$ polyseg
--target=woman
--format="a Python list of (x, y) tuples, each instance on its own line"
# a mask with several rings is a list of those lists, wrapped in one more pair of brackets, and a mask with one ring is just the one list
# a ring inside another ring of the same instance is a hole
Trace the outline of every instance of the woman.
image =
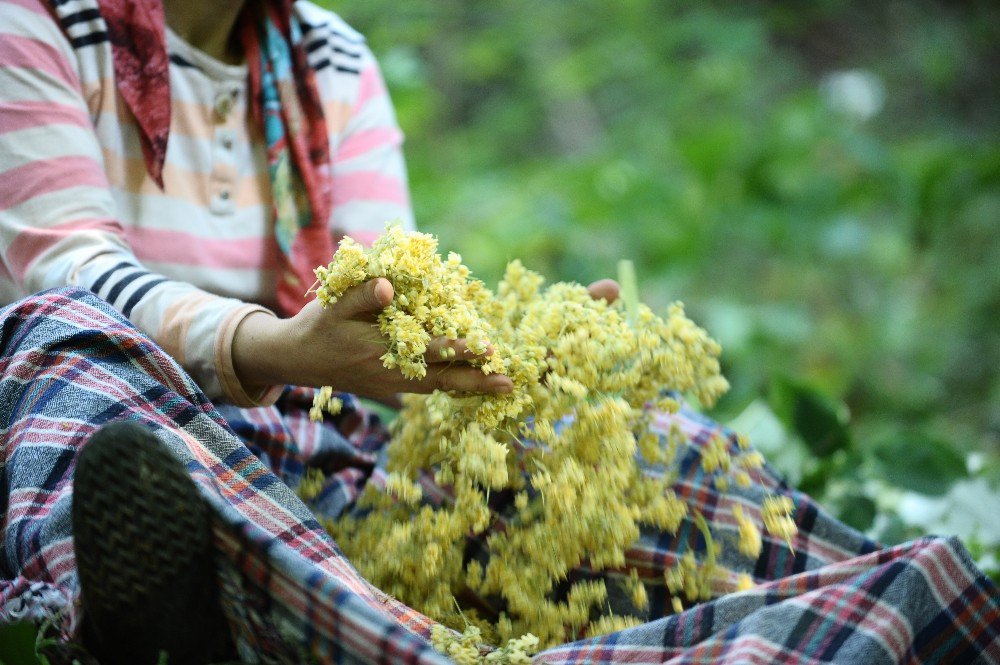
[[(303, 298), (314, 266), (327, 262), (340, 234), (368, 240), (391, 218), (412, 225), (397, 126), (374, 60), (360, 36), (334, 15), (305, 2), (200, 3), (186, 0), (0, 0), (0, 249), (3, 255), (0, 382), (6, 507), (0, 609), (6, 619), (48, 620), (63, 638), (81, 641), (104, 662), (149, 662), (165, 649), (176, 662), (201, 662), (234, 654), (251, 663), (263, 658), (444, 661), (425, 641), (432, 622), (361, 580), (290, 489), (310, 463), (331, 472), (324, 511), (333, 515), (347, 507), (369, 478), (378, 479), (374, 453), (385, 439), (378, 422), (349, 403), (338, 421), (319, 425), (308, 422), (309, 389), (282, 387), (322, 385), (386, 400), (401, 391), (509, 391), (510, 381), (461, 365), (442, 365), (418, 383), (382, 367), (369, 322), (393, 295), (388, 281), (372, 280), (326, 311)], [(761, 581), (814, 570), (758, 593), (722, 599), (675, 620), (617, 634), (618, 648), (551, 650), (541, 657), (556, 661), (627, 658), (639, 647), (659, 658), (752, 651), (793, 658), (817, 651), (839, 658), (996, 652), (996, 601), (958, 543), (935, 540), (854, 560), (876, 546), (826, 517), (805, 496), (795, 495), (800, 533), (792, 552), (769, 540), (753, 571)], [(874, 620), (823, 611), (827, 599), (802, 592), (835, 579), (851, 592), (841, 598), (885, 600), (894, 611), (902, 604), (864, 580), (935, 591), (940, 601), (901, 613), (910, 635), (901, 641)], [(636, 545), (655, 579), (685, 545), (653, 534)], [(733, 528), (727, 504), (695, 478), (682, 478), (683, 490), (700, 498), (704, 514), (722, 530)], [(965, 636), (942, 652), (931, 636), (953, 602), (976, 610), (964, 620)], [(690, 413), (678, 416), (695, 445), (719, 427)], [(945, 582), (919, 582), (926, 561), (958, 571)], [(745, 497), (751, 503), (778, 484), (766, 473)], [(427, 355), (432, 363), (445, 343), (468, 359), (464, 343), (438, 340)], [(593, 284), (595, 296), (614, 298), (614, 283)]]

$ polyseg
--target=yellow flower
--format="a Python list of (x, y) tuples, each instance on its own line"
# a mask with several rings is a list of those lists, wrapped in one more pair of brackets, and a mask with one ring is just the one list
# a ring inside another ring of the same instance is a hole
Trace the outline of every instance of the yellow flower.
[(737, 486), (744, 489), (749, 488), (752, 484), (752, 480), (750, 475), (745, 471), (741, 470), (737, 470), (734, 474), (735, 481)]
[(794, 509), (794, 504), (789, 496), (771, 496), (764, 499), (761, 514), (766, 530), (771, 534), (785, 540), (791, 550), (792, 546), (792, 538), (798, 533), (796, 523), (790, 516)]
[(754, 559), (759, 556), (762, 548), (762, 541), (760, 533), (755, 524), (745, 515), (741, 506), (737, 504), (733, 508), (733, 515), (737, 522), (739, 537), (738, 548), (740, 552)]
[[(393, 283), (394, 301), (378, 316), (378, 331), (386, 340), (382, 363), (412, 379), (427, 375), (426, 351), (432, 338), (465, 339), (470, 349), (481, 352), (491, 345), (492, 355), (468, 361), (484, 373), (504, 373), (515, 383), (511, 395), (432, 394), (408, 397), (393, 427), (384, 493), (368, 487), (359, 502), (369, 512), (364, 519), (345, 518), (327, 526), (363, 575), (379, 588), (452, 627), (466, 628), (461, 636), (440, 625), (431, 631), (435, 647), (458, 662), (524, 663), (536, 648), (632, 625), (636, 618), (609, 615), (604, 582), (575, 581), (558, 602), (553, 594), (584, 561), (594, 570), (626, 567), (626, 549), (639, 537), (640, 523), (675, 532), (689, 513), (687, 502), (673, 494), (670, 475), (661, 470), (691, 443), (671, 417), (681, 406), (661, 389), (693, 394), (707, 407), (728, 388), (719, 371), (719, 346), (686, 317), (679, 302), (662, 318), (640, 303), (631, 323), (620, 305), (592, 300), (582, 284), (546, 284), (541, 276), (512, 261), (495, 293), (473, 278), (457, 253), (441, 259), (434, 237), (390, 226), (369, 250), (346, 239), (329, 265), (316, 268), (315, 297), (327, 306), (349, 288), (379, 275)], [(702, 562), (689, 553), (664, 576), (676, 611), (682, 611), (681, 596), (691, 603), (709, 598), (719, 547), (705, 530), (708, 547)], [(720, 432), (702, 447), (702, 468), (721, 488), (731, 480), (741, 486), (759, 459), (737, 435), (738, 451), (730, 455), (729, 439)], [(482, 596), (497, 596), (507, 608), (494, 624), (456, 609), (455, 597), (466, 585)], [(463, 565), (466, 541), (498, 523), (485, 540), (490, 557)], [(432, 474), (449, 498), (438, 505), (436, 496), (421, 504), (420, 474)], [(759, 548), (759, 531), (741, 512), (738, 518), (741, 549)], [(311, 416), (341, 407), (330, 389), (318, 390)], [(633, 573), (627, 588), (637, 608), (647, 603), (645, 587)], [(505, 640), (507, 645), (489, 651), (480, 642)], [(656, 468), (652, 472), (637, 465), (637, 452)], [(512, 507), (499, 498), (513, 494)], [(440, 358), (455, 357), (449, 347)]]
[(387, 492), (401, 501), (408, 504), (415, 504), (419, 502), (422, 496), (422, 492), (420, 486), (410, 481), (399, 473), (390, 473), (387, 477), (385, 487)]

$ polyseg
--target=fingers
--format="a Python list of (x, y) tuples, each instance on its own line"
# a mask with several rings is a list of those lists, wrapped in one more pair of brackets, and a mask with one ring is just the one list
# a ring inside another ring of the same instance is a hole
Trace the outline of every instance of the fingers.
[(425, 358), (428, 364), (435, 363), (446, 363), (468, 361), (478, 357), (489, 357), (493, 351), (492, 346), (488, 346), (484, 354), (477, 354), (469, 348), (465, 339), (451, 340), (444, 337), (438, 337), (431, 340), (425, 353)]
[(468, 392), (475, 393), (509, 393), (513, 391), (513, 382), (509, 377), (499, 374), (485, 375), (480, 369), (469, 366), (449, 366), (445, 367), (429, 367), (427, 375), (421, 382), (421, 387), (430, 391), (435, 390)]
[(361, 315), (380, 312), (391, 302), (395, 292), (390, 282), (383, 278), (376, 278), (349, 289), (339, 298), (336, 305), (345, 319)]
[(603, 298), (609, 304), (613, 303), (618, 297), (620, 290), (618, 283), (612, 279), (602, 279), (591, 284), (586, 288), (593, 299), (598, 300)]
[(376, 400), (385, 406), (398, 411), (404, 407), (400, 393), (392, 393), (378, 398)]
[(444, 337), (437, 337), (430, 342), (425, 357), (428, 363), (427, 376), (419, 382), (410, 382), (406, 389), (411, 392), (429, 392), (436, 390), (481, 393), (510, 393), (513, 389), (513, 383), (508, 376), (497, 374), (485, 375), (481, 369), (463, 364), (472, 359), (486, 357), (493, 353), (493, 347), (489, 345), (483, 354), (477, 354), (469, 348), (465, 339), (451, 340)]
[[(494, 349), (489, 345), (483, 354), (475, 353), (464, 339), (452, 340), (438, 336), (429, 343), (425, 355), (428, 366), (427, 376), (418, 381), (408, 380), (399, 375), (400, 384), (395, 388), (401, 392), (427, 393), (437, 390), (476, 393), (509, 393), (513, 391), (513, 382), (508, 376), (497, 374), (485, 375), (481, 369), (464, 364), (470, 360), (491, 355)], [(391, 283), (383, 278), (376, 278), (347, 290), (337, 302), (338, 314), (344, 318), (364, 318), (382, 311), (393, 300), (394, 292)]]
[(419, 379), (405, 379), (400, 372), (393, 381), (381, 384), (382, 388), (391, 385), (394, 392), (387, 394), (381, 391), (366, 396), (375, 398), (385, 403), (390, 399), (399, 403), (399, 394), (406, 393), (427, 394), (436, 391), (488, 394), (507, 394), (513, 392), (513, 381), (504, 374), (484, 374), (481, 369), (466, 365), (428, 365), (426, 377)]

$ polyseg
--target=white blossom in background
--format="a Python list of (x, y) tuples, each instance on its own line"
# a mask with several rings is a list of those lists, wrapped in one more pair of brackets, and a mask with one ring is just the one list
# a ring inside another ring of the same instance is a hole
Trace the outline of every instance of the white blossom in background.
[(820, 84), (820, 91), (824, 101), (830, 109), (859, 121), (866, 121), (874, 116), (882, 109), (886, 94), (884, 86), (878, 76), (868, 71), (855, 69), (832, 72), (826, 75)]

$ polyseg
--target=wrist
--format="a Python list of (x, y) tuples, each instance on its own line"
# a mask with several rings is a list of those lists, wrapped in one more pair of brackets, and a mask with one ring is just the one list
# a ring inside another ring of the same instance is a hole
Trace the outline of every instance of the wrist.
[(239, 382), (248, 393), (259, 391), (271, 386), (287, 383), (281, 361), (283, 345), (287, 348), (288, 339), (285, 329), (287, 322), (268, 312), (256, 311), (250, 313), (240, 322), (235, 331), (232, 342), (232, 357), (233, 369)]

